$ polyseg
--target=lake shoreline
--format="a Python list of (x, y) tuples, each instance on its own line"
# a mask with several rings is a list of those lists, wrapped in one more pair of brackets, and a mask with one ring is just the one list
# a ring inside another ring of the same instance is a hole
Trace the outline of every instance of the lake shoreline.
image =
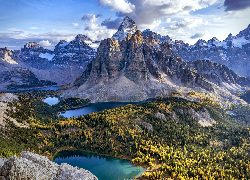
[(144, 173), (151, 171), (155, 168), (151, 167), (147, 166), (149, 165), (144, 165), (134, 164), (132, 163), (132, 159), (127, 156), (123, 156), (121, 155), (117, 157), (116, 157), (109, 155), (105, 154), (101, 154), (96, 152), (85, 150), (81, 150), (74, 147), (69, 147), (66, 146), (62, 147), (56, 150), (58, 151), (54, 154), (55, 155), (49, 157), (49, 159), (53, 161), (53, 163), (57, 154), (63, 151), (77, 151), (91, 153), (96, 155), (97, 156), (110, 157), (123, 160), (129, 161), (132, 165), (133, 166), (137, 166), (137, 167), (146, 169), (145, 171), (138, 176), (133, 179), (136, 179), (145, 180), (145, 178), (141, 177)]

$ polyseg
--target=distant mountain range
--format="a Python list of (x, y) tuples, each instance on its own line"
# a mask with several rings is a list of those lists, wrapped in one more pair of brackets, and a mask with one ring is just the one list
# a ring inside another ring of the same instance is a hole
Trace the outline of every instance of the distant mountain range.
[[(239, 92), (245, 92), (250, 85), (250, 58), (250, 25), (236, 36), (229, 35), (225, 40), (221, 42), (215, 37), (207, 41), (203, 40), (199, 40), (193, 45), (187, 44), (180, 40), (173, 41), (169, 36), (162, 36), (149, 30), (139, 31), (134, 21), (128, 17), (125, 17), (118, 30), (111, 38), (103, 40), (100, 42), (94, 42), (86, 36), (81, 34), (77, 35), (73, 41), (69, 42), (62, 40), (56, 45), (54, 51), (46, 49), (34, 42), (27, 43), (20, 51), (11, 51), (6, 48), (0, 49), (0, 64), (1, 68), (0, 73), (0, 90), (6, 88), (13, 87), (18, 88), (25, 87), (22, 85), (32, 86), (29, 80), (24, 81), (25, 77), (23, 74), (13, 70), (17, 68), (28, 71), (36, 77), (39, 81), (43, 80), (44, 85), (52, 84), (67, 85), (62, 88), (67, 89), (64, 93), (64, 97), (75, 96), (85, 98), (90, 98), (93, 102), (110, 101), (139, 101), (176, 91), (185, 94), (193, 90), (218, 99), (225, 98), (225, 101), (236, 103), (242, 101), (237, 97), (233, 95)], [(14, 76), (5, 77), (8, 71), (13, 71)], [(41, 83), (33, 84), (34, 87), (43, 85)], [(97, 51), (94, 50), (98, 47)]]
[[(95, 55), (99, 42), (94, 42), (86, 36), (79, 34), (70, 42), (66, 42), (65, 40), (61, 40), (55, 47), (54, 51), (49, 50), (44, 48), (40, 45), (35, 42), (31, 42), (27, 43), (24, 47), (19, 50), (12, 51), (7, 48), (0, 48), (0, 90), (9, 90), (14, 88), (16, 89), (20, 89), (40, 87), (46, 86), (55, 85), (59, 86), (67, 84), (75, 80), (79, 76), (81, 75), (86, 68), (87, 64), (92, 61)], [(35, 83), (31, 81), (30, 77), (25, 76), (25, 74), (31, 74), (38, 80), (42, 81), (47, 82), (42, 84), (40, 83)], [(13, 75), (6, 78), (6, 74), (11, 74)], [(21, 71), (26, 73), (19, 73), (20, 69)]]

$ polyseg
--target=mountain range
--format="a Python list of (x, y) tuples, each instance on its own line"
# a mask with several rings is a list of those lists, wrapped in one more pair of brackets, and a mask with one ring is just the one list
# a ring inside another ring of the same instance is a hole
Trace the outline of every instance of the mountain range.
[[(249, 60), (250, 50), (250, 25), (244, 30), (235, 36), (230, 35), (222, 42), (215, 37), (207, 41), (203, 40), (199, 40), (194, 45), (190, 45), (180, 40), (173, 41), (169, 36), (162, 36), (147, 29), (142, 32), (138, 30), (134, 21), (128, 17), (125, 17), (118, 30), (111, 38), (105, 39), (100, 42), (94, 42), (86, 36), (81, 34), (77, 35), (73, 41), (68, 42), (61, 40), (55, 47), (54, 51), (46, 49), (34, 42), (27, 43), (20, 51), (12, 51), (7, 48), (0, 49), (0, 63), (1, 68), (0, 77), (0, 90), (18, 88), (33, 87), (53, 85), (64, 86), (63, 97), (70, 97), (74, 96), (84, 98), (90, 98), (92, 102), (115, 101), (140, 101), (162, 95), (166, 95), (174, 91), (184, 95), (192, 91), (199, 92), (205, 96), (219, 100), (223, 99), (223, 102), (242, 103), (242, 100), (238, 98), (235, 94), (240, 92), (244, 92), (250, 87), (250, 65)], [(29, 78), (25, 80), (25, 74), (29, 74), (42, 83), (32, 84)], [(20, 70), (25, 71), (25, 73), (19, 73)], [(7, 73), (11, 74), (6, 77)]]
[[(158, 96), (165, 95), (175, 91), (185, 95), (191, 91), (195, 91), (200, 93), (207, 97), (213, 98), (224, 102), (241, 103), (240, 99), (234, 95), (237, 92), (244, 92), (250, 85), (250, 79), (239, 75), (225, 65), (219, 64), (210, 60), (203, 59), (186, 61), (179, 55), (185, 49), (178, 45), (178, 41), (173, 42), (168, 36), (162, 36), (148, 30), (142, 32), (137, 29), (135, 22), (128, 17), (126, 17), (115, 34), (111, 38), (101, 41), (95, 57), (88, 65), (84, 73), (73, 82), (63, 94), (64, 98), (73, 96), (90, 99), (94, 102), (113, 101), (141, 101)], [(192, 50), (196, 45), (191, 46), (184, 44), (188, 48)]]

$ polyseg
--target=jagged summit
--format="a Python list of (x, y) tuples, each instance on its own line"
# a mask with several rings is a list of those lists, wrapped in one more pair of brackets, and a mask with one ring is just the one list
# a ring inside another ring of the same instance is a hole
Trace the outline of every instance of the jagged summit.
[(135, 23), (132, 19), (127, 16), (126, 16), (118, 29), (118, 31), (110, 38), (115, 39), (122, 41), (120, 40), (122, 40), (126, 37), (127, 37), (128, 34), (133, 34), (137, 31), (137, 27)]
[(37, 43), (35, 42), (31, 42), (27, 43), (25, 46), (24, 44), (24, 49), (29, 49), (27, 48), (31, 49), (29, 48), (34, 49), (41, 49), (39, 48), (43, 49), (43, 47)]
[(222, 43), (217, 39), (219, 38), (214, 37), (209, 40), (207, 42), (208, 45), (218, 45), (218, 43)]
[(79, 39), (93, 41), (87, 36), (82, 34), (78, 34), (75, 38), (75, 39)]
[(240, 33), (235, 36), (238, 38), (244, 37), (246, 40), (250, 40), (250, 23), (247, 28), (239, 32)]

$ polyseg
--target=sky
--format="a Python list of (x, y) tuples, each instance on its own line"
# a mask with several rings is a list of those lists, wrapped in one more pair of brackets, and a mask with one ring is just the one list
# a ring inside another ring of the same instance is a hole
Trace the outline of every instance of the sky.
[(36, 42), (46, 48), (53, 50), (55, 45), (61, 40), (72, 41), (77, 34), (85, 34), (93, 40), (102, 40), (111, 37), (117, 30), (124, 17), (128, 16), (134, 20), (139, 30), (149, 29), (163, 36), (169, 35), (172, 40), (182, 40), (186, 43), (193, 44), (200, 39), (208, 40), (216, 36), (221, 41), (225, 39), (231, 32), (234, 36), (247, 27), (250, 23), (250, 0), (0, 0), (0, 48), (7, 47), (12, 50), (20, 50), (27, 42)]

